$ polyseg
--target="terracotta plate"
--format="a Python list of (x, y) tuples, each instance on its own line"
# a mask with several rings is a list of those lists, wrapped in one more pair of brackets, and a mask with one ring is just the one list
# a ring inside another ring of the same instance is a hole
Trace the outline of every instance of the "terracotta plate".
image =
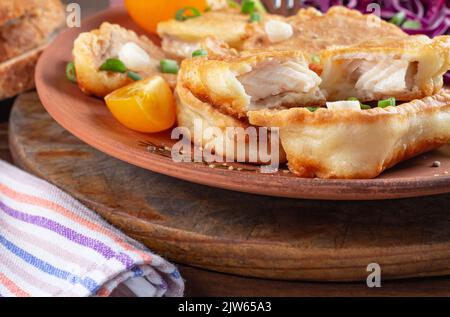
[[(238, 164), (231, 170), (226, 166), (218, 165), (213, 168), (203, 163), (174, 163), (171, 159), (169, 149), (174, 142), (170, 138), (170, 133), (148, 134), (136, 133), (120, 125), (111, 115), (102, 100), (86, 96), (73, 84), (66, 80), (64, 71), (66, 63), (71, 60), (71, 51), (74, 40), (80, 32), (87, 31), (97, 27), (104, 21), (117, 23), (142, 33), (132, 22), (123, 9), (117, 8), (107, 10), (83, 22), (81, 28), (70, 29), (62, 33), (42, 55), (36, 70), (36, 82), (39, 95), (46, 109), (55, 120), (74, 135), (95, 148), (121, 160), (150, 170), (196, 183), (232, 190), (265, 195), (296, 198), (340, 200), (366, 200), (400, 198), (429, 195), (450, 192), (450, 158), (437, 152), (429, 153), (403, 163), (376, 179), (368, 180), (336, 180), (302, 179), (284, 171), (274, 174), (261, 174), (258, 167)], [(437, 168), (430, 167), (434, 161), (441, 161), (441, 166)]]

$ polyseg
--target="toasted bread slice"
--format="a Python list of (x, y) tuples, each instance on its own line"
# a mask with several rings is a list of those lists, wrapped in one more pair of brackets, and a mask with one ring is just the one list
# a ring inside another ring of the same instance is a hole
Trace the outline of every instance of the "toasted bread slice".
[(2, 0), (0, 3), (0, 63), (8, 60), (24, 53), (48, 42), (55, 30), (63, 26), (65, 19), (65, 15), (63, 7), (60, 0), (48, 0), (44, 1), (36, 0)]
[(309, 69), (308, 61), (302, 53), (298, 51), (278, 52), (265, 52), (248, 54), (244, 53), (239, 56), (225, 56), (221, 58), (217, 53), (214, 60), (208, 57), (200, 57), (184, 60), (178, 78), (179, 84), (190, 90), (197, 98), (218, 108), (223, 112), (241, 118), (246, 118), (247, 111), (268, 108), (316, 105), (324, 104), (325, 100), (319, 89), (320, 78), (316, 73)]
[(443, 36), (437, 37), (432, 40), (425, 35), (402, 38), (380, 38), (352, 46), (334, 48), (324, 51), (321, 55), (321, 63), (323, 67), (321, 88), (329, 101), (345, 100), (350, 97), (355, 97), (362, 101), (370, 101), (394, 97), (398, 100), (407, 101), (433, 95), (440, 91), (443, 86), (443, 76), (450, 68), (450, 36)]
[(97, 29), (90, 32), (81, 33), (74, 42), (73, 55), (78, 84), (82, 91), (99, 97), (103, 97), (115, 90), (128, 84), (133, 81), (126, 74), (103, 71), (99, 70), (100, 66), (109, 58), (117, 58), (120, 50), (124, 45), (131, 42), (136, 44), (148, 54), (152, 62), (148, 67), (140, 69), (137, 73), (143, 77), (149, 77), (157, 74), (163, 76), (173, 88), (176, 83), (176, 76), (172, 74), (162, 74), (159, 70), (159, 62), (166, 57), (161, 49), (154, 44), (151, 40), (144, 36), (139, 36), (134, 32), (123, 27), (105, 22)]
[[(240, 120), (221, 112), (216, 108), (207, 103), (203, 102), (194, 96), (189, 90), (179, 84), (176, 89), (177, 115), (178, 126), (187, 128), (190, 132), (193, 143), (197, 146), (206, 149), (213, 144), (212, 152), (219, 157), (224, 158), (233, 158), (234, 161), (240, 161), (237, 151), (230, 152), (229, 148), (226, 147), (227, 142), (234, 143), (233, 149), (238, 149), (237, 141), (240, 137), (246, 141), (245, 146), (245, 157), (242, 161), (253, 163), (260, 163), (258, 151), (258, 145), (249, 141), (245, 134), (245, 129), (251, 127), (246, 120)], [(278, 151), (280, 164), (286, 163), (286, 155), (280, 144)], [(242, 128), (239, 132), (243, 135), (231, 136), (227, 133), (227, 128)], [(195, 136), (195, 124), (196, 119), (202, 126), (201, 137)], [(209, 128), (214, 128), (220, 132), (213, 135), (209, 135), (203, 132)], [(271, 145), (270, 134), (266, 136), (268, 139), (267, 144)], [(249, 160), (253, 157), (259, 159), (257, 160)]]
[(352, 45), (372, 39), (389, 36), (406, 37), (407, 35), (398, 27), (393, 24), (386, 22), (374, 15), (363, 15), (359, 11), (350, 9), (340, 6), (332, 6), (325, 15), (314, 8), (302, 9), (294, 16), (286, 18), (282, 17), (271, 17), (287, 23), (291, 25), (293, 30), (293, 35), (289, 38), (283, 41), (272, 43), (265, 30), (265, 25), (270, 19), (265, 20), (257, 24), (252, 24), (247, 27), (247, 38), (244, 42), (243, 47), (244, 50), (301, 50), (309, 55), (317, 54), (321, 51), (335, 45), (341, 45), (343, 46)]
[(43, 45), (39, 47), (0, 64), (0, 100), (12, 97), (18, 94), (34, 88), (34, 72), (37, 61), (41, 54), (47, 45)]
[(281, 142), (287, 154), (290, 170), (302, 177), (336, 178), (345, 179), (372, 178), (376, 177), (385, 170), (404, 160), (430, 150), (436, 149), (450, 141), (450, 91), (444, 89), (436, 95), (394, 107), (382, 108), (374, 108), (370, 110), (330, 110), (323, 108), (313, 112), (303, 108), (295, 108), (279, 111), (269, 110), (249, 112), (249, 122), (255, 125), (280, 128)]

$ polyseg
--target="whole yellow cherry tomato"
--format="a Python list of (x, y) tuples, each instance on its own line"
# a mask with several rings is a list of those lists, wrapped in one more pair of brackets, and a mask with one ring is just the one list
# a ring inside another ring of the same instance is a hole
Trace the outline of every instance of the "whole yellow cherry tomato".
[(156, 76), (141, 80), (121, 88), (111, 93), (105, 97), (105, 101), (109, 109), (115, 118), (121, 123), (128, 128), (139, 132), (152, 133), (163, 131), (169, 129), (174, 125), (176, 118), (176, 112), (173, 94), (167, 82), (161, 76)]
[(156, 33), (157, 25), (160, 22), (169, 20), (175, 18), (177, 11), (185, 7), (193, 7), (202, 12), (207, 8), (207, 0), (125, 0), (125, 4), (128, 11), (133, 20), (147, 32)]

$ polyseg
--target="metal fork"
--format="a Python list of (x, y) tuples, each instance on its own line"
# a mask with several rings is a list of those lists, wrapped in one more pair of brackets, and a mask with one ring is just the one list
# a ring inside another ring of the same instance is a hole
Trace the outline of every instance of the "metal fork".
[(297, 12), (301, 7), (304, 1), (305, 0), (263, 0), (262, 2), (264, 3), (268, 11), (268, 12), (285, 16), (288, 16), (296, 14)]

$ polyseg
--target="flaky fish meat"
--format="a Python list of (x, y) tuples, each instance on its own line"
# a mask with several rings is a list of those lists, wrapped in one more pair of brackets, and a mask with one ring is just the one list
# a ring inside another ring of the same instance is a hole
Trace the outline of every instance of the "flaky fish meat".
[(198, 57), (184, 60), (182, 64), (178, 79), (178, 84), (190, 90), (197, 98), (214, 106), (223, 112), (239, 118), (246, 118), (247, 111), (260, 109), (286, 107), (316, 105), (324, 104), (325, 100), (319, 88), (321, 81), (320, 77), (310, 69), (308, 61), (304, 54), (298, 51), (278, 52), (265, 52), (219, 57), (212, 59), (205, 57)]
[(78, 86), (87, 94), (103, 97), (115, 90), (124, 86), (133, 81), (124, 73), (102, 71), (98, 69), (108, 58), (118, 58), (124, 46), (130, 44), (135, 47), (144, 54), (147, 59), (146, 63), (133, 70), (142, 77), (149, 77), (153, 75), (160, 75), (164, 77), (173, 88), (176, 82), (176, 76), (171, 74), (162, 74), (159, 69), (159, 64), (160, 60), (165, 58), (164, 52), (149, 39), (144, 36), (139, 36), (133, 31), (124, 28), (118, 25), (105, 22), (99, 28), (89, 32), (81, 33), (75, 41), (73, 51), (73, 59), (76, 71)]
[(425, 152), (441, 147), (450, 141), (450, 90), (442, 89), (438, 94), (394, 107), (380, 108), (375, 108), (368, 110), (333, 110), (322, 108), (312, 112), (304, 108), (295, 108), (284, 110), (265, 110), (249, 112), (249, 122), (255, 125), (280, 128), (280, 136), (282, 145), (287, 154), (288, 164), (291, 171), (301, 177), (310, 178), (352, 179), (375, 178), (385, 170), (404, 160), (411, 158)]
[(170, 20), (158, 24), (157, 32), (162, 40), (162, 47), (165, 52), (170, 55), (180, 59), (191, 57), (192, 52), (200, 48), (202, 40), (209, 36), (213, 36), (218, 38), (235, 48), (240, 48), (243, 42), (243, 39), (246, 33), (246, 27), (249, 22), (249, 16), (241, 14), (239, 10), (230, 8), (222, 10), (205, 12), (201, 16), (184, 21)]
[(432, 40), (423, 35), (400, 38), (381, 38), (352, 46), (328, 49), (321, 54), (321, 62), (323, 69), (321, 76), (322, 80), (321, 88), (329, 101), (344, 100), (350, 97), (355, 97), (362, 101), (370, 101), (394, 97), (398, 100), (407, 101), (433, 95), (440, 91), (443, 86), (443, 76), (450, 68), (450, 36), (443, 36), (437, 37)]

